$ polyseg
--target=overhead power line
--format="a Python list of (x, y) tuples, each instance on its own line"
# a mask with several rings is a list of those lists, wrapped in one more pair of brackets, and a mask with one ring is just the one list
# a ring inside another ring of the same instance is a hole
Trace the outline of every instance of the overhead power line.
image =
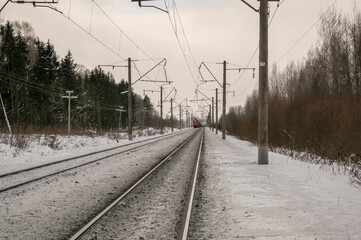
[(126, 58), (125, 58), (118, 53), (110, 47), (95, 36), (90, 32), (89, 33), (86, 29), (81, 26), (68, 16), (61, 12), (59, 12), (60, 14), (66, 18), (76, 26), (82, 30), (86, 33), (88, 34), (95, 40), (100, 44), (102, 45), (110, 51), (119, 57), (123, 60), (126, 60)]
[(192, 51), (190, 47), (188, 39), (185, 33), (181, 19), (179, 15), (179, 14), (175, 1), (173, 0), (173, 5), (174, 3), (175, 8), (180, 24), (182, 31), (186, 41), (187, 46), (193, 61), (194, 65), (197, 66), (197, 63), (195, 59)]
[[(190, 64), (187, 59), (185, 51), (183, 48), (178, 35), (177, 33), (176, 24), (176, 20), (174, 15), (174, 24), (173, 22), (170, 13), (168, 3), (167, 5), (166, 0), (164, 0), (165, 5), (167, 10), (167, 14), (173, 30), (177, 40), (179, 46), (181, 50), (186, 63), (191, 75), (196, 86), (197, 86), (197, 82), (191, 69)], [(188, 43), (188, 41), (184, 32), (184, 30), (182, 26), (180, 18), (179, 18), (180, 24), (185, 38), (188, 46), (189, 47)], [(173, 1), (173, 8), (176, 9), (177, 9), (175, 4), (174, 0)], [(193, 54), (191, 53), (190, 48), (189, 49), (193, 59), (194, 60)], [(174, 10), (177, 12), (179, 10)], [(195, 64), (196, 66), (198, 65), (196, 64)], [(179, 15), (177, 16), (179, 17)]]
[(276, 62), (276, 64), (291, 52), (306, 36), (319, 22), (324, 16), (327, 12), (328, 13), (331, 8), (335, 5), (338, 0), (335, 0), (332, 5), (331, 4), (328, 8), (317, 20), (300, 38), (282, 55)]
[(61, 89), (52, 87), (47, 85), (45, 86), (44, 84), (34, 80), (28, 80), (26, 79), (12, 74), (10, 75), (6, 73), (0, 71), (0, 76), (2, 76), (5, 78), (9, 78), (13, 82), (20, 85), (36, 90), (49, 93), (51, 94), (55, 93), (59, 94), (63, 93)]
[(114, 21), (99, 5), (96, 1), (97, 0), (92, 0), (95, 4), (103, 13), (110, 21), (124, 36), (138, 49), (145, 55), (154, 61), (155, 61), (151, 56), (140, 47), (139, 46), (139, 45), (135, 43), (135, 41), (130, 38)]
[[(269, 22), (269, 26), (271, 25), (277, 13), (279, 8), (285, 1), (286, 0), (284, 0), (278, 4), (276, 9), (273, 14)], [(256, 54), (259, 49), (259, 45), (258, 44), (252, 55), (246, 66), (246, 68), (249, 67), (250, 64), (253, 60)], [(244, 73), (243, 71), (242, 73), (239, 77), (235, 82), (231, 84), (231, 86), (235, 85), (242, 77)], [(245, 88), (248, 88), (249, 84), (248, 86)]]
[[(56, 11), (66, 18), (72, 23), (83, 31), (89, 35), (100, 44), (123, 60), (126, 60), (126, 58), (120, 55), (119, 52), (119, 48), (118, 51), (117, 51), (99, 39), (98, 37), (91, 33), (92, 27), (90, 25), (89, 30), (88, 30), (83, 27), (70, 17), (71, 3), (71, 1), (69, 5), (68, 15), (65, 14), (54, 7), (50, 8)], [(146, 56), (152, 60), (154, 61), (156, 60), (152, 57), (143, 49), (127, 34), (121, 29), (104, 9), (98, 4), (96, 0), (92, 0), (92, 11), (91, 15), (93, 15), (93, 5), (95, 5), (104, 15), (118, 30), (120, 34), (120, 35), (124, 35), (126, 39), (128, 39), (131, 44), (135, 46), (135, 48), (139, 50)], [(90, 17), (91, 24), (93, 23), (93, 16)]]

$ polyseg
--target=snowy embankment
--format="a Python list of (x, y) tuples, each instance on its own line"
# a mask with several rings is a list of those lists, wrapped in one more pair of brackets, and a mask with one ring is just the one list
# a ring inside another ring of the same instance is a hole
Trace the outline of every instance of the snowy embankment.
[[(13, 140), (13, 144), (9, 144), (9, 137), (2, 134), (2, 139), (0, 142), (0, 174), (6, 173), (20, 169), (27, 168), (32, 166), (59, 160), (71, 157), (105, 149), (124, 144), (129, 143), (128, 137), (128, 133), (122, 131), (120, 134), (99, 136), (95, 135), (91, 136), (85, 135), (80, 136), (78, 135), (65, 136), (61, 135), (36, 135), (16, 136), (16, 140)], [(135, 142), (159, 135), (159, 130), (150, 128), (142, 131), (133, 131), (133, 142)], [(170, 133), (170, 129), (165, 129), (165, 134)]]
[(325, 166), (298, 161), (283, 155), (269, 152), (269, 165), (257, 165), (257, 147), (253, 144), (230, 137), (225, 140), (206, 129), (206, 136), (202, 169), (196, 200), (198, 204), (194, 211), (191, 239), (316, 239), (361, 239), (361, 190), (351, 185), (348, 176), (340, 173), (336, 173)]
[[(347, 175), (333, 171), (331, 167), (294, 160), (290, 157), (269, 152), (269, 165), (257, 165), (257, 147), (250, 143), (227, 136), (227, 140), (222, 140), (220, 135), (216, 135), (207, 129), (204, 145), (204, 151), (201, 166), (199, 185), (196, 195), (196, 201), (191, 224), (191, 239), (319, 239), (353, 239), (357, 240), (361, 239), (361, 190), (352, 185)], [(12, 156), (12, 152), (1, 146), (0, 161), (0, 173), (7, 172), (15, 169), (82, 154), (118, 145), (117, 141), (102, 137), (76, 137), (59, 137), (59, 146), (63, 146), (61, 150), (42, 150), (41, 144), (35, 142), (24, 151), (17, 152), (17, 157)], [(134, 159), (124, 159), (125, 163), (133, 163)], [(76, 184), (90, 182), (77, 180)], [(133, 175), (135, 168), (127, 173)], [(75, 176), (83, 177), (82, 173)]]

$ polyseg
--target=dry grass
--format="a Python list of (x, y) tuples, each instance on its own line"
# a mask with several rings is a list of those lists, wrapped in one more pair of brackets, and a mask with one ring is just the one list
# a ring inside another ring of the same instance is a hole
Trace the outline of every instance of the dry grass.
[[(337, 99), (333, 98), (325, 99), (306, 99), (294, 100), (274, 98), (271, 97), (269, 104), (269, 144), (272, 149), (284, 149), (283, 153), (295, 158), (305, 161), (322, 164), (338, 171), (347, 171), (350, 175), (352, 182), (361, 186), (361, 102), (343, 98)], [(230, 122), (228, 131), (242, 139), (257, 143), (257, 107), (255, 110), (242, 115), (234, 115)]]

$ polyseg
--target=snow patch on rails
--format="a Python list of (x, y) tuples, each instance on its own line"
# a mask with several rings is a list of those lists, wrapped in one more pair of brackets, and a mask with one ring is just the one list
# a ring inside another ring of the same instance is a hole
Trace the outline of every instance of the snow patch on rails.
[[(98, 151), (85, 154), (78, 156), (56, 161), (47, 163), (40, 165), (3, 174), (0, 175), (0, 193), (6, 191), (28, 184), (33, 182), (78, 168), (86, 165), (96, 163), (114, 156), (128, 152), (141, 147), (147, 146), (161, 140), (173, 137), (174, 133), (165, 136), (161, 136), (149, 139), (139, 141)], [(185, 134), (183, 132), (177, 134)], [(119, 149), (123, 149), (120, 152)]]
[(172, 239), (176, 238), (184, 240), (187, 239), (187, 235), (198, 171), (199, 162), (203, 142), (204, 130), (198, 131), (187, 139), (122, 194), (113, 202), (75, 234), (70, 238), (71, 240), (82, 239), (136, 239)]

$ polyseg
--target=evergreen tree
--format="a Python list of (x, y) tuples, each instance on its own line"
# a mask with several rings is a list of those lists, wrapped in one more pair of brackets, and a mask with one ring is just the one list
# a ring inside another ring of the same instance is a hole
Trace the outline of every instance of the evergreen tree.
[(37, 48), (37, 58), (32, 70), (32, 76), (31, 80), (35, 85), (41, 88), (33, 89), (31, 90), (33, 114), (37, 123), (40, 124), (40, 127), (49, 125), (50, 123), (54, 123), (58, 117), (59, 112), (55, 111), (54, 113), (54, 108), (59, 107), (58, 100), (59, 102), (60, 89), (57, 83), (57, 73), (59, 65), (53, 45), (48, 41), (46, 44), (38, 39), (35, 44)]
[(26, 94), (26, 90), (23, 86), (27, 81), (27, 74), (29, 62), (27, 55), (28, 52), (27, 47), (27, 43), (20, 33), (15, 34), (13, 26), (9, 21), (6, 24), (0, 27), (0, 36), (1, 40), (0, 49), (0, 92), (4, 100), (4, 104), (7, 111), (12, 113), (9, 117), (10, 122), (15, 123), (20, 127), (20, 122), (23, 117), (19, 117), (24, 114), (24, 95)]

